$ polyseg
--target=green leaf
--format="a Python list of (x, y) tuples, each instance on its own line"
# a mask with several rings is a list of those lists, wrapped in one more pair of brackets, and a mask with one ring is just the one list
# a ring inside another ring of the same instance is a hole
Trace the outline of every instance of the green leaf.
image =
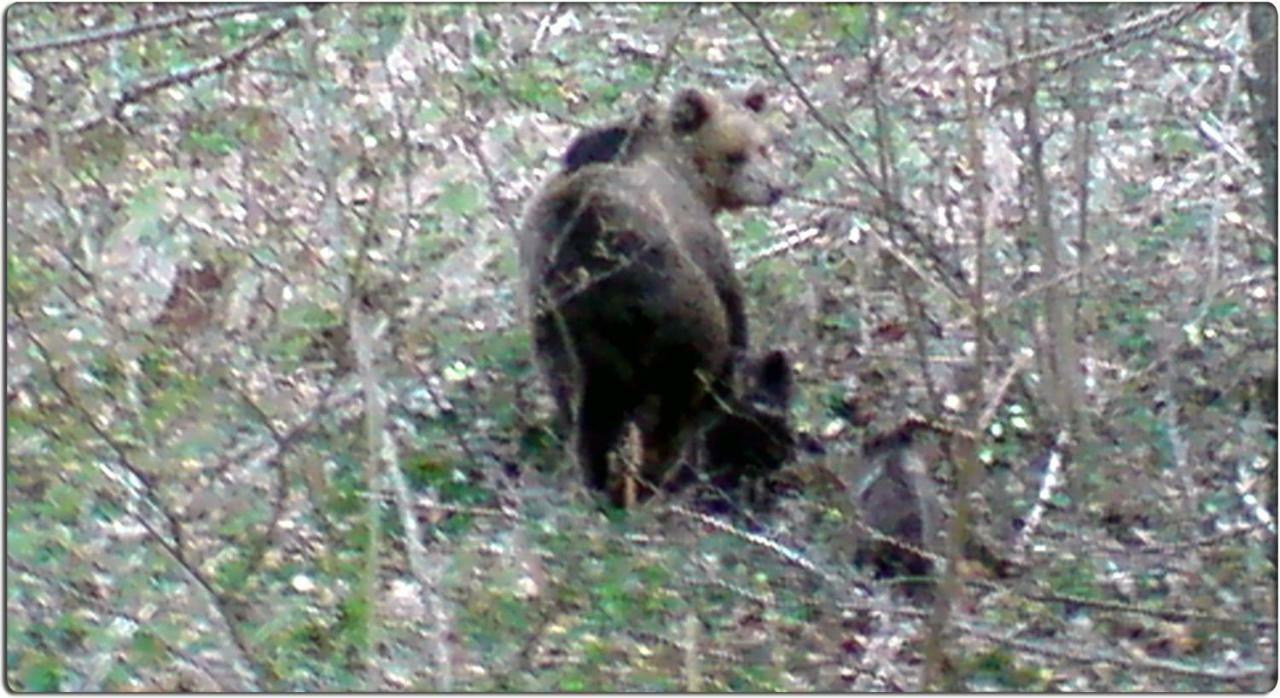
[(130, 219), (129, 226), (141, 226), (153, 224), (160, 218), (160, 204), (162, 200), (159, 188), (154, 184), (149, 184), (139, 190), (135, 196), (131, 199), (127, 207), (127, 213)]
[(497, 46), (496, 42), (488, 32), (483, 30), (478, 30), (473, 37), (475, 52), (482, 56), (488, 56), (493, 50)]
[(466, 180), (456, 180), (446, 185), (440, 199), (440, 207), (447, 212), (460, 216), (466, 216), (476, 212), (480, 207), (482, 201), (478, 187)]
[(56, 277), (51, 271), (37, 263), (32, 262), (15, 250), (11, 249), (6, 262), (6, 284), (10, 299), (20, 304), (30, 296), (36, 294), (40, 288), (51, 282)]
[(809, 170), (803, 177), (803, 182), (807, 184), (813, 184), (826, 182), (830, 181), (841, 168), (840, 164), (835, 158), (819, 156), (815, 159), (812, 166)]
[(742, 237), (743, 242), (760, 244), (769, 238), (771, 226), (769, 221), (763, 217), (759, 216), (752, 216), (743, 222), (741, 227)]
[(428, 123), (434, 123), (446, 119), (449, 115), (448, 111), (439, 103), (434, 101), (425, 105), (418, 111), (418, 120)]
[(564, 102), (560, 92), (560, 87), (555, 81), (543, 78), (544, 71), (550, 71), (552, 67), (548, 65), (539, 70), (539, 65), (533, 65), (529, 72), (524, 72), (514, 78), (512, 86), (517, 95), (522, 99), (540, 107), (559, 110), (564, 107)]
[(636, 62), (628, 65), (625, 70), (627, 82), (634, 86), (648, 85), (652, 82), (654, 75), (655, 67), (645, 63)]
[(26, 657), (19, 667), (17, 674), (17, 687), (19, 691), (40, 693), (61, 691), (61, 682), (64, 671), (62, 664), (56, 658), (43, 654), (39, 654), (32, 657)]
[(1208, 311), (1208, 317), (1212, 319), (1221, 319), (1233, 316), (1243, 311), (1242, 307), (1236, 302), (1232, 300), (1225, 300), (1220, 302), (1212, 304)]
[(856, 43), (860, 43), (866, 39), (866, 29), (867, 17), (865, 5), (838, 5), (830, 7), (839, 25), (841, 38), (852, 40)]
[(1162, 130), (1160, 134), (1161, 141), (1170, 156), (1176, 156), (1184, 154), (1192, 154), (1200, 151), (1200, 143), (1198, 138), (1185, 129), (1174, 127), (1169, 127)]
[(140, 630), (133, 638), (131, 649), (132, 658), (139, 664), (148, 665), (156, 664), (166, 653), (164, 645), (156, 635), (146, 630)]
[(782, 21), (781, 24), (789, 35), (803, 37), (807, 35), (812, 31), (814, 23), (813, 15), (808, 10), (808, 8), (801, 6), (793, 6), (788, 8), (789, 12)]
[(237, 145), (230, 135), (219, 131), (204, 132), (197, 131), (187, 132), (183, 145), (194, 151), (199, 151), (216, 156), (224, 156), (236, 151)]
[(339, 611), (339, 620), (335, 629), (338, 636), (354, 646), (362, 646), (367, 629), (367, 618), (371, 609), (367, 598), (358, 594), (353, 594), (342, 601)]
[(341, 320), (335, 312), (312, 302), (301, 302), (290, 306), (282, 312), (280, 318), (283, 325), (295, 328), (312, 331), (325, 329), (340, 324)]
[(45, 514), (63, 523), (72, 523), (78, 518), (84, 498), (84, 493), (82, 489), (66, 483), (58, 483), (47, 490), (41, 506)]

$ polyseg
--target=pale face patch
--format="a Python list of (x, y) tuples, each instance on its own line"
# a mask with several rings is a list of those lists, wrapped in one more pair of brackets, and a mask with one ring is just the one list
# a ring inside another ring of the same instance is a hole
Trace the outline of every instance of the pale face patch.
[(775, 167), (770, 157), (771, 138), (769, 132), (754, 114), (730, 105), (718, 104), (717, 109), (704, 127), (689, 138), (694, 148), (694, 159), (702, 176), (716, 196), (718, 208), (734, 208), (757, 205), (763, 206), (775, 203), (782, 194)]

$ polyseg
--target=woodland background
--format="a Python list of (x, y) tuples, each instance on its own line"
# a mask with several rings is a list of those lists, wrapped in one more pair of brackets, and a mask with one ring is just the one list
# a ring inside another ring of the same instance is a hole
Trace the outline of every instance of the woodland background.
[[(1276, 13), (1269, 5), (61, 5), (19, 4), (6, 10), (6, 681), (12, 690), (966, 690), (1266, 690), (1276, 683)], [(742, 87), (760, 79), (773, 85), (782, 164), (797, 194), (773, 209), (723, 217), (748, 293), (755, 346), (786, 346), (801, 364), (794, 417), (827, 451), (799, 458), (774, 512), (709, 518), (676, 497), (606, 520), (550, 432), (549, 402), (533, 368), (517, 287), (513, 234), (525, 203), (574, 134), (684, 86)], [(852, 559), (872, 541), (865, 520), (911, 514), (924, 497), (940, 508), (949, 543), (936, 551), (936, 593), (924, 599)], [(886, 458), (923, 469), (930, 487), (874, 501), (859, 486), (883, 475)]]

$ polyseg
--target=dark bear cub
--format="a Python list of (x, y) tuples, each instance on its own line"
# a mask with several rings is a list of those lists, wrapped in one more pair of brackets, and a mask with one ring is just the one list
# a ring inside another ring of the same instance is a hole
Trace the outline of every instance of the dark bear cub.
[(575, 139), (562, 157), (562, 162), (565, 172), (572, 172), (589, 164), (610, 162), (616, 159), (624, 159), (639, 125), (625, 124), (595, 129), (583, 134)]
[(641, 479), (658, 484), (691, 437), (727, 405), (738, 404), (734, 370), (749, 346), (742, 294), (726, 240), (714, 221), (719, 211), (776, 203), (782, 192), (769, 173), (767, 131), (758, 117), (765, 104), (762, 92), (732, 99), (685, 89), (665, 109), (654, 108), (633, 119), (580, 136), (561, 159), (565, 170), (554, 175), (529, 205), (518, 241), (536, 352), (556, 403), (559, 426), (573, 431), (574, 452), (589, 485), (600, 492), (609, 488), (609, 457), (628, 422), (641, 432)]
[(792, 368), (785, 354), (775, 349), (751, 367), (748, 387), (741, 397), (724, 406), (723, 413), (715, 418), (704, 434), (702, 460), (704, 475), (715, 488), (730, 494), (737, 493), (745, 479), (758, 479), (771, 474), (792, 458), (796, 445), (796, 436), (789, 419), (789, 409), (793, 388)]

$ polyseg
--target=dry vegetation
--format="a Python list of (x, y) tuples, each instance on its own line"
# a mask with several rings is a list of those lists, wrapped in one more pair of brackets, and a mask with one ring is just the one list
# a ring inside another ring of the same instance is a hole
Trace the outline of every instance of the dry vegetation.
[[(7, 9), (6, 157), (6, 681), (13, 690), (1000, 690), (1265, 690), (1276, 683), (1276, 100), (1275, 10), (1260, 5), (704, 5), (20, 5)], [(602, 515), (550, 431), (550, 403), (533, 367), (519, 299), (513, 234), (523, 206), (574, 134), (683, 86), (740, 87), (762, 79), (774, 84), (779, 150), (796, 194), (775, 208), (724, 218), (747, 290), (755, 347), (785, 346), (801, 363), (794, 416), (827, 451), (799, 459), (779, 482), (776, 508), (709, 516), (689, 497), (664, 498), (614, 521)], [(929, 579), (876, 576), (917, 544)]]

